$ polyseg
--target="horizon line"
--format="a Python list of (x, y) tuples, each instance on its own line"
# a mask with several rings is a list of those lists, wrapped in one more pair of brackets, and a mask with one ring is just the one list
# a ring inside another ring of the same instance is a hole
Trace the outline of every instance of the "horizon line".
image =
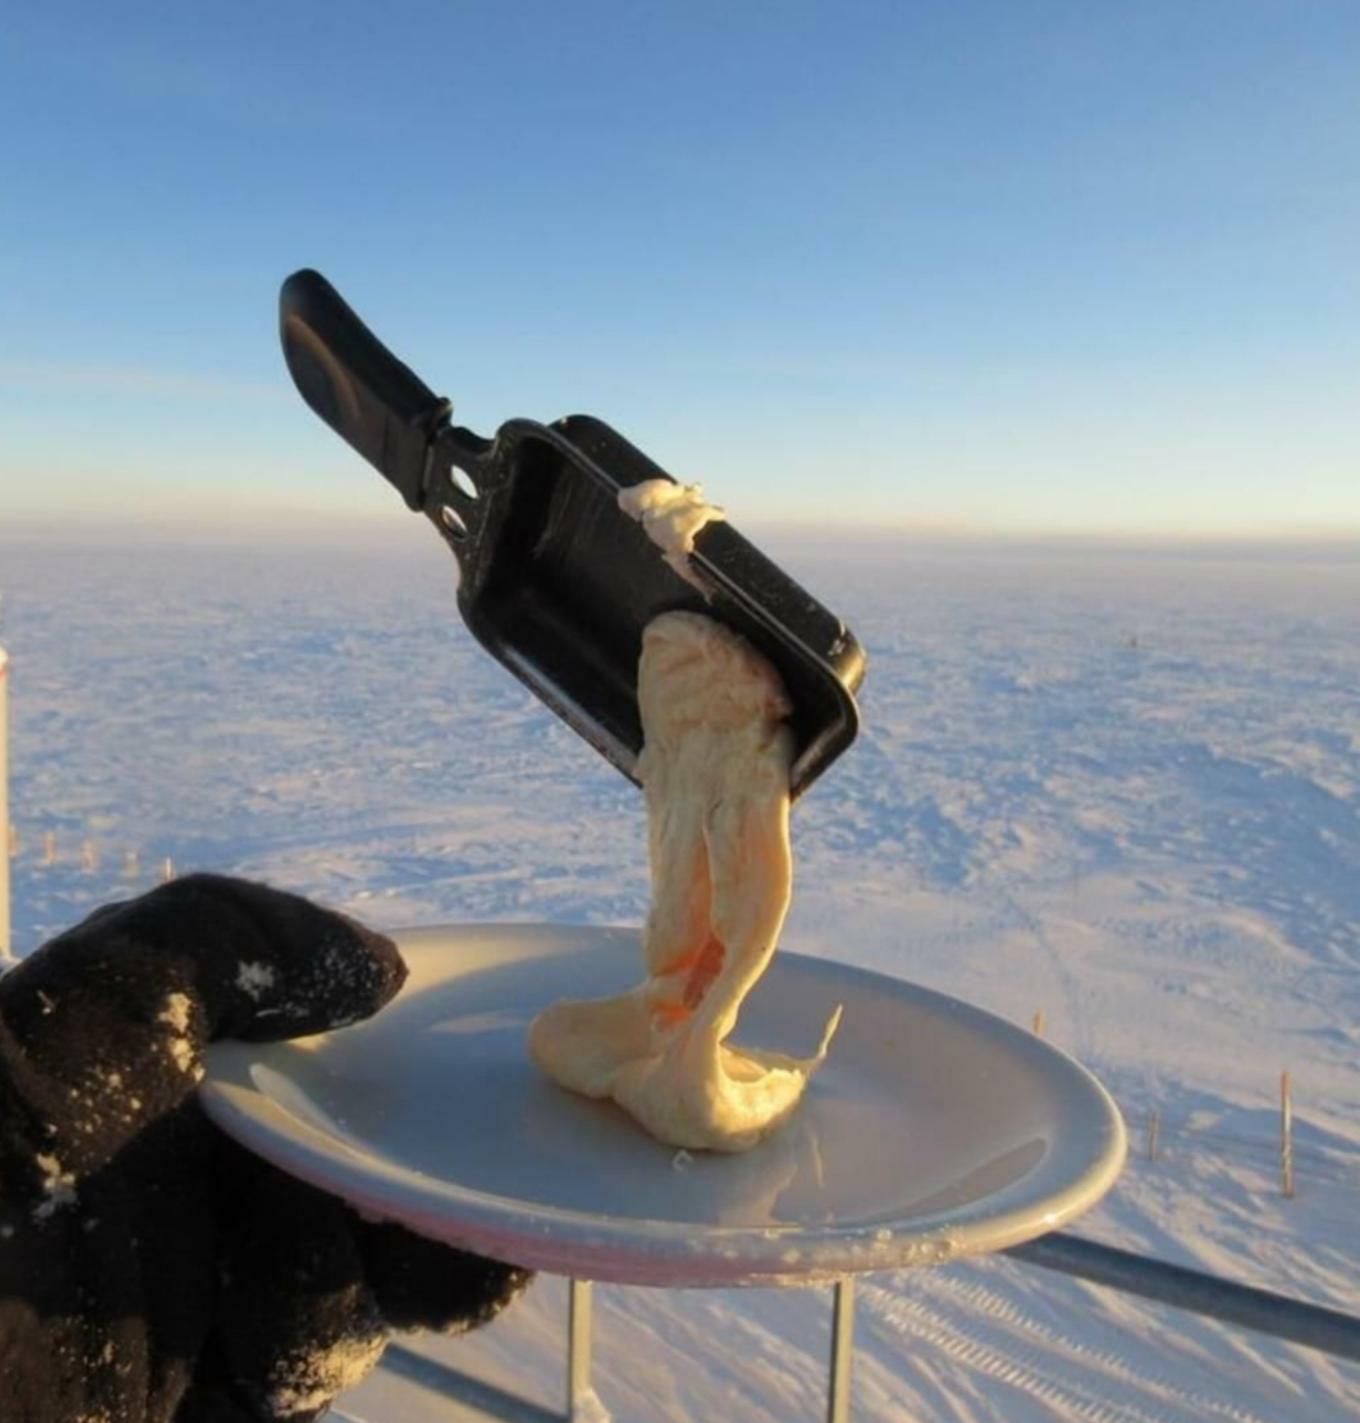
[[(851, 540), (879, 545), (898, 542), (957, 547), (971, 545), (1049, 545), (1144, 548), (1323, 548), (1340, 550), (1352, 545), (1360, 557), (1360, 522), (1339, 528), (1316, 525), (1163, 528), (1159, 526), (1058, 526), (972, 523), (965, 520), (905, 519), (869, 522), (851, 518), (806, 516), (787, 518), (741, 518), (735, 525), (773, 537), (809, 540)], [(235, 543), (253, 538), (271, 544), (366, 540), (382, 543), (404, 537), (401, 531), (410, 525), (409, 511), (395, 506), (389, 514), (344, 514), (294, 506), (239, 514), (215, 511), (205, 519), (183, 514), (152, 518), (129, 514), (9, 514), (0, 525), (0, 543), (109, 543), (111, 535), (128, 542)]]

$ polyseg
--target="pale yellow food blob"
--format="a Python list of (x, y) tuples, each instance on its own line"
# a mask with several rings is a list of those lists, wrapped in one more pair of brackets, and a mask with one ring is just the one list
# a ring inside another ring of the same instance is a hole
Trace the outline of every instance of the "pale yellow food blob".
[(534, 1060), (563, 1086), (592, 1097), (613, 1097), (658, 1139), (672, 1146), (738, 1151), (752, 1147), (787, 1119), (824, 1056), (840, 1015), (834, 1013), (816, 1052), (806, 1059), (726, 1045), (742, 1003), (770, 962), (788, 906), (792, 883), (788, 823), (792, 735), (784, 720), (791, 708), (777, 672), (749, 643), (719, 623), (698, 614), (675, 612), (659, 616), (646, 629), (639, 671), (639, 699), (645, 743), (637, 768), (646, 797), (653, 896), (644, 936), (645, 980), (625, 994), (605, 999), (557, 1002), (538, 1016), (530, 1027), (529, 1044)]

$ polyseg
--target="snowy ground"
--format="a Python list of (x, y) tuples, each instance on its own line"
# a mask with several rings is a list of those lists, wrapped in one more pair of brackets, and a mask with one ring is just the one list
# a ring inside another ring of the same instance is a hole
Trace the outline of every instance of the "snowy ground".
[[(871, 656), (863, 737), (795, 813), (798, 882), (787, 945), (910, 977), (1044, 1030), (1098, 1072), (1125, 1108), (1135, 1149), (1122, 1182), (1079, 1233), (1356, 1312), (1360, 1305), (1360, 559), (1305, 553), (1228, 557), (808, 541), (771, 532), (765, 545), (858, 631)], [(373, 547), (76, 548), (0, 541), (1, 634), (12, 662), (15, 940), (23, 953), (100, 901), (155, 882), (162, 862), (266, 877), (384, 925), (459, 920), (638, 921), (647, 897), (640, 797), (473, 646), (452, 605), (452, 563), (414, 519)], [(869, 1278), (860, 1288), (854, 1414), (859, 1419), (1321, 1422), (1360, 1416), (1360, 1368), (1001, 1260)], [(829, 1309), (825, 1292), (596, 1290), (596, 1383), (618, 1423), (708, 1419), (777, 1423), (821, 1417)], [(476, 1337), (413, 1347), (532, 1404), (560, 1407), (564, 1287), (545, 1279), (513, 1313)], [(373, 1423), (436, 1419), (429, 1379), (407, 1363), (358, 1390), (345, 1409)], [(1296, 1086), (1298, 1197), (1283, 1200), (1278, 1183), (1278, 1073), (1287, 1066)], [(1148, 1112), (1162, 1114), (1158, 1159), (1141, 1154)]]

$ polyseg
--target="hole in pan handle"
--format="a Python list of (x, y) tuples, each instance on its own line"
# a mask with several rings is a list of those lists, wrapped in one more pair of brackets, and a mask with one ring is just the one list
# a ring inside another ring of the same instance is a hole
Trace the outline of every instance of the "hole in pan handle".
[(426, 502), (432, 444), (449, 420), (453, 403), (434, 394), (413, 372), (384, 347), (325, 278), (311, 269), (302, 269), (285, 280), (280, 295), (280, 337), (288, 369), (300, 394), (314, 412), (389, 480), (412, 510), (421, 510)]

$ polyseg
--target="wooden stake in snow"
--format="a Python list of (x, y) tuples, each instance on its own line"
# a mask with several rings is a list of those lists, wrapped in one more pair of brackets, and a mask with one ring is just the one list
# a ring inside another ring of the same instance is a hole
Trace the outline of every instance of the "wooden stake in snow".
[(1034, 1015), (1033, 1022), (1033, 1032), (1036, 1036), (1043, 1037), (1044, 1033), (1044, 1014), (1042, 1009), (1037, 1009)]
[(7, 962), (11, 956), (10, 868), (10, 845), (11, 831), (8, 802), (8, 657), (4, 649), (0, 647), (0, 827), (6, 834), (6, 843), (0, 856), (0, 964)]
[(1281, 1074), (1280, 1084), (1281, 1096), (1281, 1147), (1282, 1193), (1287, 1198), (1291, 1198), (1295, 1195), (1293, 1171), (1292, 1122), (1292, 1093), (1289, 1070), (1284, 1070)]
[(172, 858), (168, 856), (164, 858), (161, 875), (162, 883), (170, 883), (175, 877), (175, 870)]
[(1148, 1120), (1146, 1153), (1148, 1160), (1152, 1161), (1156, 1159), (1160, 1126), (1160, 1118), (1159, 1111), (1154, 1108), (1150, 1113)]

